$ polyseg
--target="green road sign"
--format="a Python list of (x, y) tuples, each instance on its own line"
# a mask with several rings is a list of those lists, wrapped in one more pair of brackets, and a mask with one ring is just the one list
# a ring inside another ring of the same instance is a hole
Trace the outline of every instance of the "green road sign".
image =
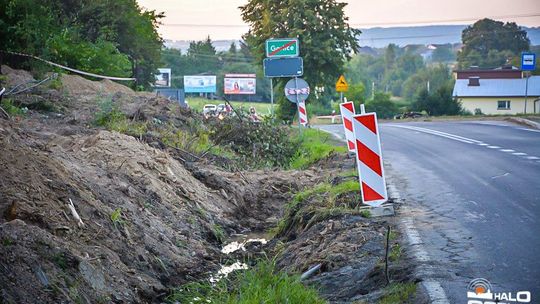
[(295, 57), (299, 56), (299, 43), (298, 39), (294, 38), (284, 38), (280, 39), (272, 39), (266, 40), (266, 57)]

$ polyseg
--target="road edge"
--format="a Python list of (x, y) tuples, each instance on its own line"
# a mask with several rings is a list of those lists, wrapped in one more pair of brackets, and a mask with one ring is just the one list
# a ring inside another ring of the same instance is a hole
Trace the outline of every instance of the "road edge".
[[(417, 265), (431, 261), (430, 257), (423, 247), (423, 242), (417, 230), (414, 225), (413, 219), (409, 217), (405, 218), (399, 217), (398, 224), (399, 230), (406, 235), (407, 241), (413, 257)], [(450, 304), (445, 292), (440, 282), (433, 279), (425, 279), (423, 278), (431, 273), (429, 267), (415, 267), (418, 278), (422, 280), (420, 283), (423, 290), (429, 299), (429, 303), (436, 304)], [(387, 190), (390, 198), (391, 198), (395, 201), (402, 201), (401, 195), (391, 180), (387, 176)], [(339, 141), (346, 143), (345, 139), (339, 135), (327, 130), (316, 128), (319, 130), (327, 133), (331, 135)]]

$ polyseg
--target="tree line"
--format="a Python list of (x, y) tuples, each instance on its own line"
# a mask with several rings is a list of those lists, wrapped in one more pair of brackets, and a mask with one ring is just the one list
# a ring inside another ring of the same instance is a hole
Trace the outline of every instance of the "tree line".
[[(98, 74), (120, 77), (136, 77), (140, 86), (148, 87), (153, 82), (155, 72), (160, 62), (162, 40), (157, 32), (159, 21), (164, 15), (155, 11), (144, 10), (133, 0), (0, 0), (0, 34), (3, 50), (26, 53), (74, 68)], [(5, 62), (17, 67), (36, 68), (37, 63), (21, 57), (5, 56)]]

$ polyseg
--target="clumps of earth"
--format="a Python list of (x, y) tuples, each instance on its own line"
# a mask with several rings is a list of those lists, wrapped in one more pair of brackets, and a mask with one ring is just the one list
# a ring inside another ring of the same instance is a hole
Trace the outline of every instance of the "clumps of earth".
[[(0, 303), (162, 303), (172, 289), (188, 282), (207, 279), (215, 275), (228, 255), (221, 250), (234, 235), (268, 231), (283, 217), (285, 207), (295, 193), (323, 182), (341, 172), (338, 163), (353, 162), (342, 155), (334, 155), (317, 166), (303, 171), (270, 169), (249, 171), (227, 170), (210, 161), (180, 159), (174, 150), (154, 142), (93, 126), (94, 115), (100, 109), (97, 100), (104, 97), (110, 98), (127, 117), (144, 121), (168, 121), (180, 126), (202, 123), (199, 115), (153, 93), (139, 93), (112, 81), (91, 81), (75, 75), (61, 75), (59, 87), (42, 86), (13, 97), (14, 101), (30, 110), (23, 119), (10, 119), (0, 116), (0, 257)], [(367, 219), (358, 215), (344, 215), (326, 219), (292, 236), (285, 235), (268, 242), (255, 243), (236, 253), (235, 260), (251, 253), (277, 254), (279, 267), (291, 272), (303, 272), (313, 265), (322, 264), (321, 271), (306, 282), (321, 287), (321, 295), (334, 302), (357, 300), (385, 285), (380, 260), (384, 253), (384, 235), (386, 220)], [(31, 73), (2, 66), (2, 73), (7, 78), (4, 85), (10, 87), (33, 80)], [(402, 280), (406, 280), (403, 269), (392, 268), (392, 272)], [(40, 108), (43, 103), (49, 105), (46, 109)]]

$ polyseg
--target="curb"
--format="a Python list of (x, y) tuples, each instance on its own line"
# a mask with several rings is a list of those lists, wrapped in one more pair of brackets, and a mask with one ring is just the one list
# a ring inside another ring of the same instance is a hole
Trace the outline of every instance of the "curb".
[(506, 118), (505, 120), (528, 126), (535, 129), (540, 129), (540, 123), (527, 119), (519, 117), (508, 117), (510, 118)]
[[(430, 274), (434, 274), (429, 266), (421, 266), (422, 263), (427, 263), (432, 261), (428, 254), (423, 247), (423, 240), (414, 225), (414, 218), (406, 218), (398, 221), (398, 226), (400, 231), (405, 234), (411, 253), (412, 257), (420, 266), (415, 267), (416, 277), (422, 280), (419, 287), (420, 287), (423, 294), (429, 299), (429, 303), (434, 304), (448, 304), (450, 303), (440, 282), (432, 278), (429, 278)], [(398, 201), (402, 200), (398, 191), (394, 184), (387, 178), (387, 185), (389, 197)]]
[[(421, 288), (423, 294), (429, 299), (429, 303), (436, 304), (449, 304), (450, 302), (447, 297), (446, 294), (439, 281), (433, 279), (428, 277), (423, 279), (432, 272), (429, 266), (425, 267), (416, 267), (416, 276), (422, 280), (419, 287)], [(423, 242), (417, 230), (414, 226), (414, 222), (413, 217), (398, 221), (399, 230), (406, 235), (407, 241), (411, 249), (412, 256), (419, 264), (431, 261), (431, 259), (428, 254), (423, 248)], [(401, 200), (401, 196), (393, 183), (387, 177), (387, 189), (389, 197), (395, 200)], [(319, 129), (324, 132), (331, 134), (335, 137), (342, 141), (346, 141), (341, 136), (330, 131)]]

